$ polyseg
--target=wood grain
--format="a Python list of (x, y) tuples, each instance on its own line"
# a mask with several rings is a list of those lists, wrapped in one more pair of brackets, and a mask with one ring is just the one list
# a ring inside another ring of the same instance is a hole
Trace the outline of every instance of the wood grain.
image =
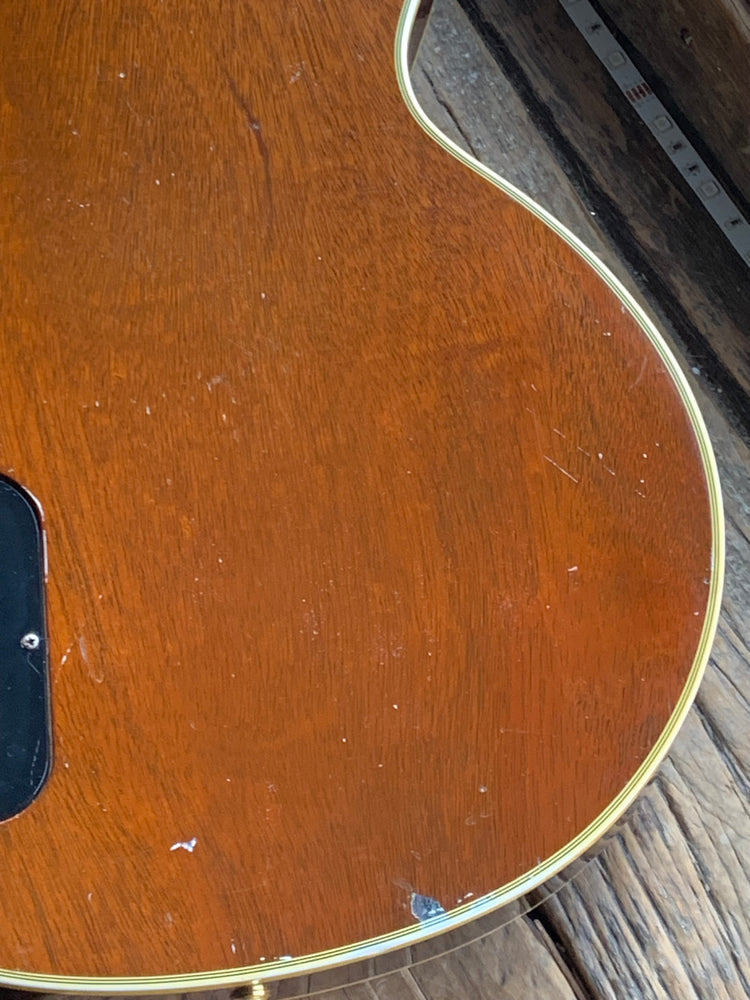
[(391, 49), (399, 3), (357, 12), (311, 3), (280, 11), (247, 4), (212, 18), (201, 5), (5, 8), (3, 89), (3, 307), (0, 463), (43, 502), (50, 557), (49, 602), (57, 759), (50, 785), (32, 809), (0, 828), (5, 893), (0, 922), (0, 966), (23, 973), (137, 977), (195, 973), (319, 951), (412, 926), (411, 891), (433, 895), (449, 910), (528, 873), (594, 820), (636, 772), (666, 724), (688, 677), (705, 616), (711, 552), (708, 494), (694, 432), (662, 359), (615, 296), (576, 254), (534, 217), (446, 156), (411, 120), (391, 73)]
[[(729, 336), (730, 316), (690, 305), (687, 315), (707, 345), (690, 359), (700, 370), (691, 377), (707, 419), (721, 470), (728, 532), (727, 585), (717, 641), (698, 699), (696, 713), (680, 734), (657, 780), (628, 813), (628, 823), (590, 868), (519, 922), (544, 928), (544, 941), (531, 953), (498, 937), (495, 944), (502, 957), (495, 979), (481, 995), (468, 986), (454, 990), (454, 997), (504, 996), (502, 982), (532, 965), (540, 976), (551, 961), (559, 962), (572, 982), (572, 995), (555, 987), (537, 991), (540, 998), (576, 995), (587, 1000), (726, 996), (741, 1000), (750, 992), (746, 959), (750, 929), (750, 872), (745, 845), (750, 837), (748, 727), (750, 640), (747, 610), (750, 593), (750, 453), (724, 395), (707, 379), (704, 362), (710, 340)], [(566, 149), (553, 144), (539, 121), (523, 105), (516, 78), (506, 76), (456, 3), (440, 2), (434, 9), (414, 73), (420, 101), (441, 128), (551, 210), (594, 248), (666, 327), (678, 352), (685, 325), (669, 326), (669, 302), (662, 298), (663, 281), (670, 281), (684, 301), (699, 302), (722, 286), (717, 270), (707, 267), (682, 275), (694, 243), (671, 239), (672, 257), (654, 260), (658, 274), (646, 283), (622, 255), (622, 246), (600, 209), (587, 170), (606, 182), (635, 236), (647, 248), (657, 225), (665, 235), (674, 224), (699, 227), (698, 206), (679, 219), (683, 206), (677, 199), (662, 200), (660, 190), (674, 183), (658, 156), (649, 156), (636, 146), (626, 159), (602, 142), (590, 142), (580, 170), (571, 173)], [(578, 78), (567, 76), (559, 83), (581, 107), (596, 73), (595, 59), (580, 61)], [(588, 126), (611, 136), (624, 126), (630, 109), (614, 101)], [(471, 950), (436, 962), (429, 975), (438, 996), (441, 967), (447, 976), (475, 961)], [(544, 18), (515, 53), (529, 60), (536, 55)], [(640, 205), (633, 200), (632, 189), (645, 173), (656, 181), (643, 191)], [(569, 39), (562, 20), (555, 50), (564, 52)], [(746, 67), (724, 62), (725, 74), (742, 74)]]

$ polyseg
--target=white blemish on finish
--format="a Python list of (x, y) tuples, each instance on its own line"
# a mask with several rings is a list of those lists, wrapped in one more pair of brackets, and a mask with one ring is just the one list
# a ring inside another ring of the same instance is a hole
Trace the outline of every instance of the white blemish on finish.
[(197, 838), (193, 837), (188, 841), (177, 842), (172, 845), (169, 850), (173, 852), (179, 849), (182, 849), (192, 853), (197, 845)]
[(578, 565), (573, 565), (575, 566), (569, 567), (567, 571), (570, 573), (575, 572), (577, 572), (579, 569)]
[(544, 459), (576, 484), (580, 483), (578, 479), (548, 456), (543, 454)]
[(648, 362), (648, 357), (644, 357), (642, 361), (640, 369), (638, 374), (636, 378), (633, 383), (629, 386), (629, 390), (631, 390), (637, 386), (641, 381), (646, 369)]
[(89, 659), (87, 644), (83, 634), (78, 638), (78, 644), (81, 657), (88, 670), (88, 677), (98, 684), (102, 684), (104, 680), (104, 675), (101, 670), (97, 670), (91, 666)]

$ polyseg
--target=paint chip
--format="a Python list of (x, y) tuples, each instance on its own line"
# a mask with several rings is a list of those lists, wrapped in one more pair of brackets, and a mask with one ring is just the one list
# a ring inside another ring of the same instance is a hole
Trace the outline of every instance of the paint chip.
[(182, 848), (190, 853), (194, 851), (198, 841), (196, 837), (192, 837), (190, 841), (177, 842), (170, 846), (170, 851), (172, 852)]
[(421, 922), (446, 914), (444, 907), (438, 901), (431, 897), (412, 892), (411, 897), (411, 911), (413, 916)]

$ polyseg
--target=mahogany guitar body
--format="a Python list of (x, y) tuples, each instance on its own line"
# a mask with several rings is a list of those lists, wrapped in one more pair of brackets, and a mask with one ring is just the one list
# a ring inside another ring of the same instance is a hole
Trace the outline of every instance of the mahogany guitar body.
[(695, 692), (717, 619), (722, 563), (721, 512), (711, 448), (689, 391), (664, 343), (618, 285), (568, 236), (440, 147), (415, 121), (404, 56), (416, 2), (247, 1), (226, 5), (156, 0), (29, 4), (11, 0), (2, 9), (0, 236), (2, 250), (0, 472), (37, 499), (46, 540), (46, 618), (38, 649), (48, 659), (52, 766), (38, 797), (0, 824), (0, 982), (33, 988), (108, 993), (187, 989), (279, 978), (380, 954), (469, 922), (540, 883), (592, 844), (637, 793), (665, 751)]

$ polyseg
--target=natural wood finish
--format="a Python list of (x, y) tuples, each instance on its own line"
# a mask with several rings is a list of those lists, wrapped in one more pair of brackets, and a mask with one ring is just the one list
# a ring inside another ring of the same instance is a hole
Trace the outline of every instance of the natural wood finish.
[[(531, 950), (495, 934), (498, 968), (483, 993), (467, 980), (450, 994), (453, 999), (518, 997), (504, 986), (525, 970), (541, 977), (552, 961), (559, 961), (572, 982), (569, 993), (557, 985), (528, 992), (538, 999), (627, 1000), (726, 997), (744, 1000), (750, 990), (750, 869), (746, 844), (750, 838), (750, 693), (748, 665), (750, 661), (750, 451), (736, 429), (733, 412), (723, 406), (726, 396), (705, 380), (704, 353), (697, 352), (701, 373), (691, 376), (716, 449), (722, 477), (728, 537), (727, 583), (717, 642), (694, 710), (655, 780), (628, 814), (628, 823), (586, 872), (518, 922), (527, 934), (540, 923), (546, 933)], [(629, 108), (615, 101), (584, 122), (591, 132), (581, 170), (567, 177), (568, 159), (529, 116), (512, 81), (501, 70), (455, 2), (437, 0), (415, 71), (419, 100), (442, 129), (551, 210), (586, 241), (667, 325), (662, 283), (670, 282), (688, 305), (688, 315), (706, 342), (728, 340), (731, 320), (719, 307), (709, 313), (697, 304), (732, 280), (709, 265), (683, 276), (693, 246), (669, 235), (675, 227), (698, 230), (700, 209), (661, 195), (674, 183), (667, 164), (636, 146), (627, 158), (601, 140), (626, 127)], [(591, 200), (598, 179), (604, 181), (638, 240), (649, 247), (655, 232), (670, 242), (673, 253), (648, 257), (656, 272), (638, 292), (641, 279), (621, 258), (622, 246)], [(476, 959), (472, 948), (435, 962), (427, 977), (414, 969), (427, 1000), (444, 996), (440, 982), (472, 971)], [(607, 83), (595, 84), (596, 59), (583, 53), (577, 78), (568, 74), (556, 83), (579, 108)], [(516, 39), (515, 55), (526, 60), (536, 56), (548, 20), (541, 11), (534, 31)], [(551, 86), (554, 69), (540, 62), (535, 87)], [(567, 51), (570, 41), (563, 17), (554, 51)], [(632, 190), (647, 174), (655, 182), (642, 190), (641, 205), (632, 200)], [(747, 67), (724, 62), (725, 75), (742, 75)], [(669, 331), (678, 351), (683, 324)], [(412, 997), (405, 988), (397, 1000)], [(588, 108), (601, 108), (596, 98)]]
[[(57, 764), (49, 786), (32, 809), (0, 828), (4, 897), (0, 915), (0, 967), (72, 975), (164, 975), (307, 953), (408, 926), (411, 887), (452, 907), (470, 891), (478, 897), (532, 868), (595, 818), (634, 773), (666, 723), (686, 680), (705, 613), (711, 547), (706, 488), (692, 430), (662, 361), (615, 297), (572, 250), (524, 210), (446, 156), (410, 119), (392, 76), (391, 47), (399, 3), (376, 5), (245, 6), (209, 16), (202, 5), (32, 9), (12, 3), (4, 9), (2, 252), (4, 257), (0, 463), (44, 503), (50, 560), (49, 602)], [(194, 852), (169, 847), (196, 837)]]
[[(728, 996), (741, 1000), (747, 996), (747, 973), (738, 981), (730, 970), (749, 953), (750, 875), (736, 866), (746, 855), (741, 846), (750, 835), (748, 796), (731, 794), (731, 813), (713, 799), (737, 787), (737, 775), (750, 774), (746, 734), (749, 721), (747, 604), (750, 585), (750, 511), (747, 504), (750, 456), (716, 406), (716, 397), (700, 395), (722, 471), (728, 521), (730, 566), (723, 617), (713, 659), (699, 694), (699, 708), (710, 725), (687, 726), (668, 755), (684, 778), (671, 786), (669, 797), (647, 790), (629, 814), (646, 862), (637, 868), (608, 858), (622, 849), (616, 839), (589, 871), (583, 893), (579, 881), (556, 894), (557, 909), (543, 904), (533, 916), (492, 937), (499, 957), (482, 993), (473, 970), (479, 960), (471, 946), (421, 969), (329, 994), (326, 1000), (435, 1000), (439, 998), (511, 1000), (533, 995), (536, 1000), (589, 1000), (600, 997), (639, 1000), (663, 989), (660, 979), (686, 973), (692, 984), (688, 996)], [(433, 119), (460, 142), (451, 114), (480, 156), (547, 205), (617, 269), (616, 249), (603, 236), (535, 127), (521, 107), (514, 87), (502, 75), (454, 3), (438, 0), (415, 71), (419, 97)], [(658, 913), (649, 910), (649, 902), (668, 895), (679, 903)], [(712, 927), (712, 936), (685, 934), (686, 916), (703, 928)], [(640, 910), (635, 935), (624, 904), (636, 899)], [(653, 942), (654, 928), (664, 928), (676, 943)], [(658, 823), (640, 821), (643, 809), (658, 810)], [(706, 890), (694, 895), (694, 872), (701, 878)], [(569, 988), (551, 972), (557, 964), (570, 984)], [(531, 979), (533, 988), (518, 989), (519, 976)], [(660, 848), (662, 837), (671, 845), (667, 856)], [(649, 206), (657, 219), (661, 207), (656, 201)], [(658, 311), (661, 302), (650, 297), (650, 308)], [(620, 267), (619, 276), (628, 283), (632, 277)], [(717, 925), (711, 915), (716, 907), (721, 919)], [(658, 170), (658, 161), (648, 161), (649, 169)], [(617, 121), (617, 107), (609, 115)]]

